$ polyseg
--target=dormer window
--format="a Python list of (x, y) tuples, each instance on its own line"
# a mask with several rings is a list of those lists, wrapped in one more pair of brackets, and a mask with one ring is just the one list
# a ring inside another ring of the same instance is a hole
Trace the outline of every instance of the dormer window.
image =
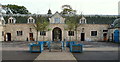
[(15, 23), (16, 21), (16, 19), (12, 17), (11, 17), (8, 19), (8, 23)]
[(49, 17), (50, 23), (55, 24), (61, 24), (65, 23), (65, 18), (63, 18), (57, 11), (55, 14), (54, 13), (50, 19)]
[(28, 23), (35, 23), (35, 19), (31, 17), (28, 18)]
[(83, 20), (82, 18), (81, 22), (82, 24), (86, 23), (84, 18)]
[(60, 18), (55, 18), (54, 21), (55, 19), (55, 23), (60, 23)]
[(0, 16), (0, 25), (4, 25), (5, 24), (5, 20), (4, 20), (3, 16)]
[(82, 24), (86, 24), (86, 19), (83, 17), (81, 18), (79, 23)]

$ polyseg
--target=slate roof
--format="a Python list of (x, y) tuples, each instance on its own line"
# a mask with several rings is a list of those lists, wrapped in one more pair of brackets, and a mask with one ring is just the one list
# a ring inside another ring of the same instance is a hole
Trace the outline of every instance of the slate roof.
[(120, 27), (120, 18), (116, 19), (115, 19), (114, 23), (113, 21), (113, 26), (116, 28)]
[[(115, 19), (120, 18), (117, 16), (112, 16), (114, 17), (105, 16), (107, 17), (103, 16), (92, 16), (84, 15), (85, 19), (86, 17), (87, 23), (88, 24), (112, 24), (113, 23)], [(16, 19), (16, 23), (27, 23), (27, 19), (31, 16), (11, 16), (14, 17)], [(43, 19), (41, 18), (47, 19), (45, 20), (49, 21), (49, 18), (53, 15), (47, 15), (49, 16), (43, 15), (45, 16), (40, 15), (38, 16), (32, 16), (35, 20), (40, 21)], [(71, 16), (75, 18), (76, 19), (74, 20), (79, 22), (80, 17), (81, 19), (81, 15), (76, 15), (78, 16)], [(9, 17), (12, 17), (10, 16), (3, 16), (7, 24), (7, 22)], [(72, 17), (70, 16), (64, 16), (62, 15), (66, 20), (70, 18), (68, 17)]]

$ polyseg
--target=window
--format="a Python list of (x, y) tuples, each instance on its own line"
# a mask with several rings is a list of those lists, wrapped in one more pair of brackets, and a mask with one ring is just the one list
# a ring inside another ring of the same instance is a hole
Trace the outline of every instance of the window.
[(22, 31), (17, 31), (17, 36), (22, 36)]
[(79, 21), (80, 24), (85, 24), (86, 23), (86, 19), (80, 19), (80, 23)]
[(83, 25), (85, 23), (85, 19), (82, 19), (81, 22)]
[(28, 23), (35, 23), (35, 19), (33, 17), (29, 17), (28, 20), (27, 24)]
[(91, 31), (91, 36), (97, 36), (97, 31)]
[(46, 36), (46, 31), (40, 31), (40, 35), (45, 36)]
[(9, 23), (12, 23), (12, 19), (9, 19)]
[(68, 31), (68, 35), (70, 36), (74, 36), (74, 31)]
[(8, 19), (8, 23), (15, 23), (16, 21), (16, 19), (12, 17), (11, 17)]
[(14, 23), (14, 19), (9, 19), (9, 23)]
[(34, 23), (34, 19), (29, 19), (29, 23)]
[(4, 36), (4, 31), (2, 31), (2, 36)]
[(60, 23), (60, 18), (55, 18), (55, 23)]
[(103, 32), (108, 32), (108, 30), (103, 30)]

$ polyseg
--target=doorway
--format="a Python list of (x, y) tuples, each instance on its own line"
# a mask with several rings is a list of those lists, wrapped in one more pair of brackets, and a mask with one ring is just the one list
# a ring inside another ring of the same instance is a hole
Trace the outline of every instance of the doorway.
[(103, 40), (106, 41), (107, 41), (107, 33), (104, 33), (103, 36)]
[(85, 41), (85, 33), (81, 33), (81, 41)]
[(114, 42), (119, 42), (119, 30), (115, 30), (114, 33)]
[(57, 27), (53, 29), (52, 33), (52, 37), (53, 41), (61, 41), (62, 39), (62, 32), (60, 28)]
[(11, 33), (7, 33), (6, 39), (8, 40), (6, 41), (11, 41)]
[(113, 38), (113, 32), (112, 35), (112, 42), (113, 40), (114, 36)]
[(29, 33), (29, 37), (30, 41), (34, 41), (33, 37), (33, 33)]

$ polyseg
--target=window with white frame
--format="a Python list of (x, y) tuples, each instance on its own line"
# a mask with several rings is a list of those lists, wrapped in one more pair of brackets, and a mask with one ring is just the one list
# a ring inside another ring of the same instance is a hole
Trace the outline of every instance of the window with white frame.
[(55, 18), (54, 21), (55, 19), (55, 23), (60, 23), (60, 18)]
[(28, 19), (29, 21), (29, 23), (34, 23), (34, 19)]
[(68, 31), (68, 36), (74, 36), (74, 31)]
[(2, 31), (2, 36), (4, 36), (4, 31)]
[(91, 36), (97, 36), (97, 31), (91, 31)]
[(11, 17), (8, 19), (8, 23), (15, 23), (16, 21), (16, 19), (12, 17)]
[(31, 17), (28, 18), (28, 23), (35, 23), (35, 19)]
[(85, 23), (85, 19), (82, 19), (81, 22), (83, 25)]
[(46, 31), (40, 31), (40, 35), (42, 36), (46, 36)]
[(86, 18), (84, 17), (82, 17), (79, 22), (81, 24), (85, 24), (86, 22)]
[(9, 23), (14, 23), (14, 20), (13, 19), (9, 19)]
[(22, 36), (23, 32), (21, 31), (17, 31), (17, 36)]

